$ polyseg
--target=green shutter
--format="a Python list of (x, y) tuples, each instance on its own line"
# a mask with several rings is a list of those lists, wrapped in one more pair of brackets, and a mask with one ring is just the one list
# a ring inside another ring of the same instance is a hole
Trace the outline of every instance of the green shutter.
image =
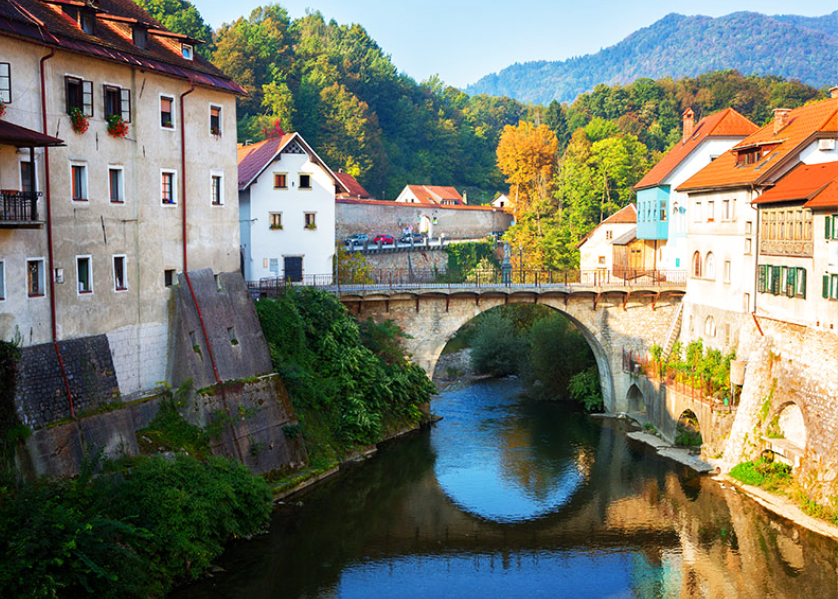
[(798, 268), (797, 271), (798, 282), (798, 286), (801, 291), (799, 295), (804, 299), (806, 299), (807, 289), (807, 285), (806, 268)]
[(825, 239), (832, 239), (832, 217), (829, 215), (825, 215)]
[(758, 292), (762, 293), (766, 292), (767, 288), (767, 283), (766, 281), (767, 277), (767, 273), (768, 265), (758, 265)]
[(838, 275), (834, 274), (831, 277), (831, 290), (830, 297), (833, 299), (838, 299)]
[(772, 266), (771, 281), (771, 293), (774, 295), (779, 295), (781, 291), (782, 280), (781, 282), (782, 268), (779, 266)]
[(794, 297), (795, 293), (796, 273), (796, 269), (792, 267), (788, 267), (786, 275), (786, 293), (787, 297)]
[(830, 279), (828, 275), (823, 275), (823, 282), (822, 297), (826, 299), (830, 298), (829, 297), (830, 285)]

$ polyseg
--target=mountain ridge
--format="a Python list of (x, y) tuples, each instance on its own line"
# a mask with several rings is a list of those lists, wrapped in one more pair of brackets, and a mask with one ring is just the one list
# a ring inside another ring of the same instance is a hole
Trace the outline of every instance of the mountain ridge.
[(805, 17), (794, 15), (767, 16), (760, 13), (741, 11), (720, 17), (671, 13), (652, 24), (634, 32), (619, 42), (598, 52), (561, 61), (537, 61), (517, 63), (482, 78), (464, 90), (471, 95), (482, 94), (507, 96), (523, 101), (546, 104), (555, 99), (564, 102), (570, 102), (599, 83), (626, 84), (639, 78), (692, 77), (714, 70), (735, 69), (745, 74), (778, 75), (820, 87), (838, 82), (838, 15), (837, 11), (821, 17)]

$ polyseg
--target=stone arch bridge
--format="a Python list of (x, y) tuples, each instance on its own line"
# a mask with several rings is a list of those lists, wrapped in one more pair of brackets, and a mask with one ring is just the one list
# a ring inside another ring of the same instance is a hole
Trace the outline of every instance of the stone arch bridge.
[(479, 314), (495, 307), (518, 303), (541, 304), (559, 311), (577, 326), (589, 343), (597, 362), (606, 410), (612, 412), (628, 411), (628, 392), (632, 382), (630, 375), (622, 370), (623, 349), (643, 352), (654, 344), (665, 345), (669, 337), (677, 333), (675, 323), (679, 315), (679, 306), (684, 293), (683, 282), (669, 283), (650, 277), (648, 283), (635, 281), (618, 283), (608, 286), (566, 285), (434, 285), (426, 284), (409, 286), (367, 285), (344, 287), (336, 291), (346, 307), (360, 319), (371, 318), (379, 323), (391, 319), (412, 337), (406, 341), (406, 349), (430, 377), (445, 345), (461, 327)]

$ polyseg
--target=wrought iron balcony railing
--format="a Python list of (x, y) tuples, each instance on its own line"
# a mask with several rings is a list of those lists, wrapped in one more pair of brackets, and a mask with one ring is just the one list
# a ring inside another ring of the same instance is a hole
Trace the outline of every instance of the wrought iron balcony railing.
[(2, 190), (0, 193), (0, 224), (8, 225), (23, 224), (31, 224), (39, 222), (37, 200), (41, 192), (28, 192), (13, 190)]

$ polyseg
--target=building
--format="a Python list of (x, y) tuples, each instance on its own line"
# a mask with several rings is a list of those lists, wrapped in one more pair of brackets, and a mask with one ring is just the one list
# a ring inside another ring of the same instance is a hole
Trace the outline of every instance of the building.
[(401, 203), (415, 203), (427, 205), (451, 206), (462, 205), (466, 203), (463, 197), (455, 188), (448, 186), (414, 185), (406, 185), (404, 189), (399, 194), (395, 201)]
[(629, 205), (607, 218), (585, 236), (576, 246), (580, 251), (580, 269), (584, 271), (601, 269), (612, 273), (615, 267), (614, 258), (614, 241), (629, 234), (634, 239), (636, 230), (636, 209), (634, 203)]
[(505, 194), (501, 194), (491, 202), (492, 206), (499, 209), (510, 210), (511, 212), (511, 206), (509, 198)]
[(216, 273), (236, 271), (239, 263), (235, 167), (236, 95), (245, 91), (194, 51), (200, 41), (169, 32), (131, 1), (101, 0), (94, 2), (64, 2), (45, 0), (17, 0), (0, 4), (0, 93), (5, 107), (0, 126), (0, 187), (3, 199), (0, 218), (0, 334), (5, 340), (19, 333), (25, 350), (48, 345), (50, 360), (58, 359), (66, 389), (83, 384), (77, 376), (71, 381), (61, 357), (62, 342), (78, 341), (95, 353), (102, 367), (111, 360), (121, 396), (153, 388), (167, 377), (170, 336), (170, 289), (180, 271), (212, 268)]
[(319, 157), (298, 133), (290, 133), (238, 148), (238, 184), (243, 270), (248, 281), (279, 277), (295, 282), (316, 277), (323, 281), (331, 280), (335, 250), (335, 210), (336, 188), (344, 194), (353, 193)]
[(357, 199), (362, 200), (373, 199), (367, 190), (349, 173), (338, 172), (334, 174), (342, 184), (336, 188), (336, 195), (337, 199)]
[(662, 270), (687, 270), (687, 238), (688, 206), (685, 193), (677, 191), (678, 186), (737, 143), (758, 129), (756, 125), (732, 108), (724, 110), (703, 118), (696, 125), (694, 111), (688, 108), (683, 115), (683, 138), (633, 187), (637, 193), (637, 239), (653, 241), (658, 249), (656, 268)]
[[(735, 348), (742, 316), (751, 312), (812, 325), (836, 321), (829, 309), (835, 302), (819, 303), (821, 277), (831, 274), (828, 257), (833, 241), (822, 238), (816, 242), (816, 230), (824, 231), (829, 218), (831, 187), (828, 183), (831, 169), (820, 169), (815, 166), (838, 161), (836, 138), (838, 134), (838, 95), (833, 87), (832, 98), (793, 110), (777, 109), (773, 121), (746, 138), (678, 187), (678, 191), (687, 194), (689, 203), (688, 250), (691, 255), (685, 305), (688, 338), (702, 337), (708, 345), (722, 349)], [(822, 305), (816, 310), (811, 309), (813, 302)]]

